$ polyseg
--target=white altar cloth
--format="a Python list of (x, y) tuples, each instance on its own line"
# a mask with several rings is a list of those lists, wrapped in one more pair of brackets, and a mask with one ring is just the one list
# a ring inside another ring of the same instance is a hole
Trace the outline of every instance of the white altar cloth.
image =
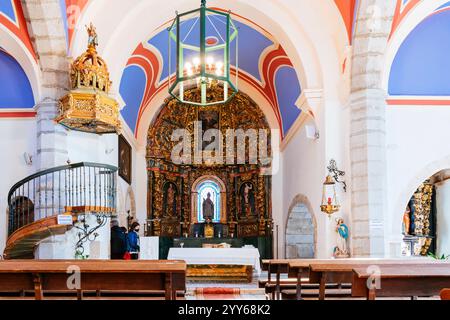
[(159, 258), (159, 237), (141, 237), (140, 240), (140, 252), (139, 259), (142, 260), (158, 260)]
[(259, 252), (257, 248), (170, 248), (168, 256), (168, 260), (184, 260), (189, 265), (195, 264), (206, 265), (216, 264), (219, 265), (251, 265), (253, 268), (253, 273), (259, 276), (261, 272)]

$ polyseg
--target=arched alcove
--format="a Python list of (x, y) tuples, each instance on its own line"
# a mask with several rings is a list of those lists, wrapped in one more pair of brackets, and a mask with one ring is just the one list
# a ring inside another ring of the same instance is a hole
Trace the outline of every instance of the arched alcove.
[(293, 201), (289, 210), (289, 214), (286, 225), (285, 241), (286, 259), (306, 258), (315, 258), (316, 254), (316, 224), (309, 202), (306, 197), (299, 195)]
[(217, 186), (218, 190), (219, 205), (218, 212), (218, 217), (214, 217), (213, 221), (216, 222), (226, 223), (227, 219), (226, 214), (226, 210), (227, 196), (226, 187), (223, 181), (219, 177), (212, 175), (206, 175), (197, 179), (193, 184), (191, 190), (191, 220), (194, 223), (203, 222), (205, 221), (199, 221), (201, 213), (199, 201), (201, 197), (201, 190), (203, 186), (208, 183), (211, 183)]
[(417, 185), (415, 191), (410, 195), (403, 211), (402, 228), (402, 233), (403, 241), (401, 254), (404, 256), (417, 256), (434, 255), (440, 257), (450, 255), (450, 217), (448, 213), (450, 209), (450, 168), (439, 171)]

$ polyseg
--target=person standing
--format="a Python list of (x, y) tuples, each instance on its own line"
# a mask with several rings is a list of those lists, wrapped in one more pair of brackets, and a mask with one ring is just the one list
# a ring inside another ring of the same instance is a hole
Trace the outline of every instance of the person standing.
[(131, 256), (131, 260), (139, 260), (140, 245), (139, 232), (140, 228), (140, 224), (137, 222), (133, 222), (129, 230), (127, 238), (127, 251), (130, 255)]
[(111, 228), (111, 259), (123, 259), (125, 253), (127, 249), (127, 248), (126, 228), (125, 231), (119, 226), (118, 220), (115, 220), (111, 222), (112, 227)]

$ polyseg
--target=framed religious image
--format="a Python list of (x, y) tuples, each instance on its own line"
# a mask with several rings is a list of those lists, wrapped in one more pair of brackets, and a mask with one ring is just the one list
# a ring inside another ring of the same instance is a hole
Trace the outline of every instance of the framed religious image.
[(219, 129), (220, 119), (219, 111), (214, 109), (207, 109), (205, 110), (200, 110), (199, 113), (199, 121), (201, 121), (202, 125), (202, 131), (206, 131), (210, 129)]
[(132, 179), (132, 150), (131, 146), (128, 142), (123, 135), (119, 135), (119, 140), (118, 144), (119, 148), (118, 157), (118, 163), (119, 169), (118, 167), (119, 176), (123, 178), (127, 182), (131, 185)]
[[(201, 124), (201, 136), (203, 137), (206, 131), (213, 129), (220, 130), (220, 113), (217, 109), (213, 107), (214, 108), (206, 108), (198, 112), (198, 120)], [(203, 150), (210, 144), (210, 143), (215, 141), (203, 141), (202, 151)]]

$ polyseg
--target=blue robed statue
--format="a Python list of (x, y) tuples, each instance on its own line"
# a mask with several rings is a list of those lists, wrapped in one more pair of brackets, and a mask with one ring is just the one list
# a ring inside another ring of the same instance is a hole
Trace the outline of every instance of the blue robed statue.
[(337, 221), (336, 231), (338, 236), (337, 239), (337, 245), (334, 249), (333, 255), (337, 258), (346, 258), (350, 256), (347, 244), (348, 239), (349, 235), (349, 231), (348, 227), (344, 222), (343, 218), (340, 218), (336, 219), (336, 223)]

